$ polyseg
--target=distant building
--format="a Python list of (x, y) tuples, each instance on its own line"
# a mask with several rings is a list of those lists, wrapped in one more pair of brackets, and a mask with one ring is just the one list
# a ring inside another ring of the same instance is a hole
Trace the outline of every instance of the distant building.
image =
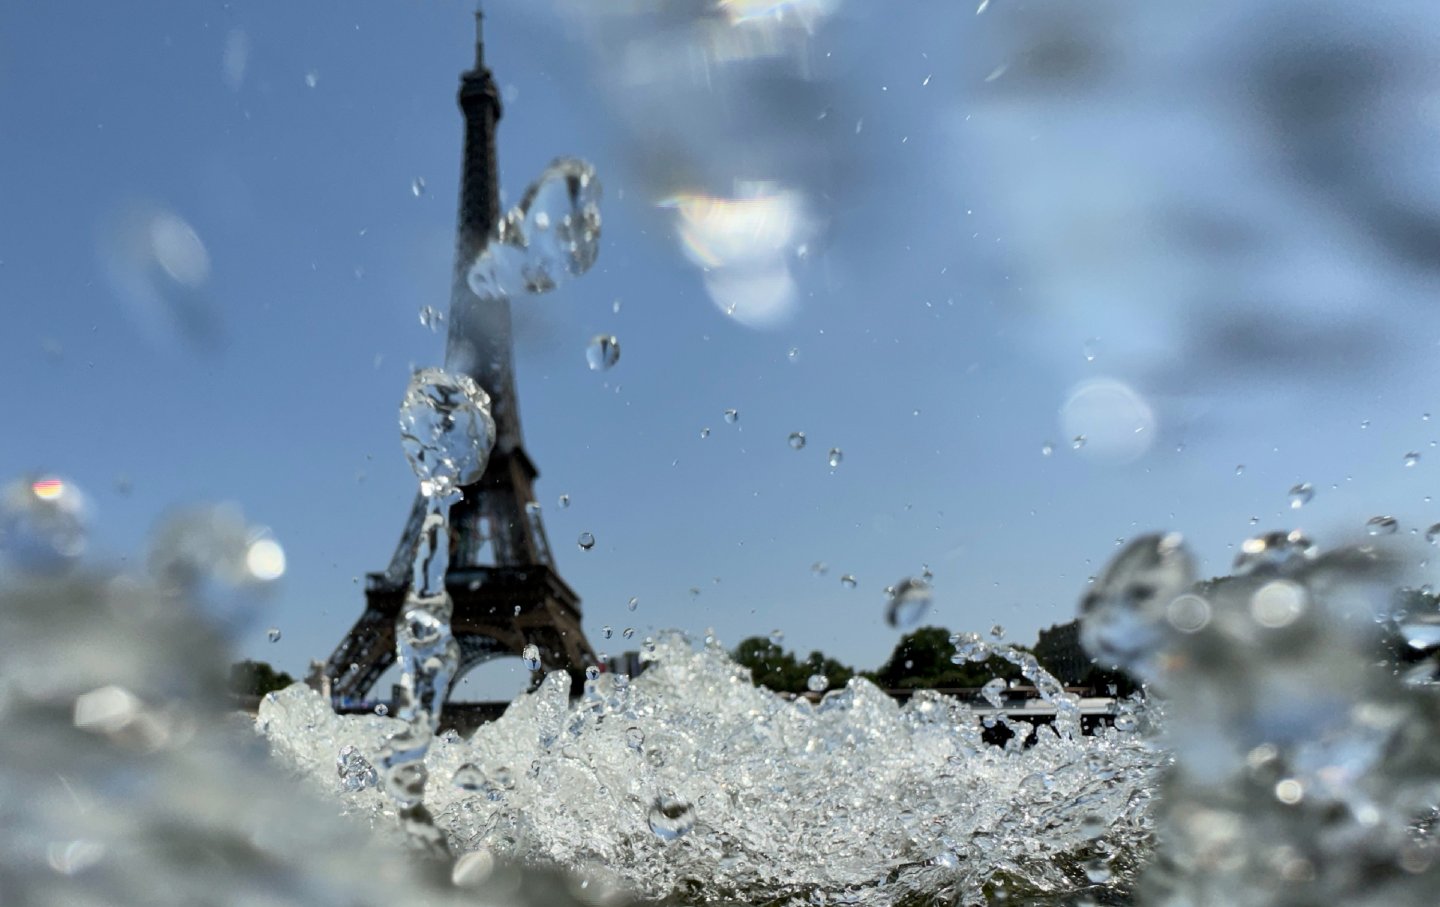
[(1040, 631), (1033, 651), (1040, 664), (1066, 686), (1077, 686), (1088, 684), (1095, 666), (1080, 644), (1080, 628), (1078, 619), (1050, 627)]

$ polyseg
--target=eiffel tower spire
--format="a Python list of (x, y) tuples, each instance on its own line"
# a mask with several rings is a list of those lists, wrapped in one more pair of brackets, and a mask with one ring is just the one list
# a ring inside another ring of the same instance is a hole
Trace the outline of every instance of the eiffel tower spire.
[[(578, 686), (585, 666), (596, 660), (580, 626), (579, 598), (557, 573), (532, 489), (539, 472), (524, 449), (517, 406), (510, 307), (507, 298), (480, 298), (470, 290), (467, 278), (470, 266), (488, 242), (501, 215), (494, 131), (503, 111), (499, 93), (484, 60), (483, 13), (476, 8), (475, 66), (461, 75), (458, 102), (466, 123), (445, 361), (447, 370), (468, 373), (490, 394), (497, 431), (496, 445), (480, 481), (463, 489), (463, 498), (450, 512), (450, 555), (446, 584), (454, 605), (452, 632), (461, 646), (461, 663), (456, 678), (488, 658), (519, 654), (528, 643), (538, 646), (544, 670), (567, 669)], [(367, 575), (365, 611), (324, 667), (338, 705), (363, 697), (395, 659), (394, 623), (406, 593), (424, 505), (418, 495), (387, 570)]]

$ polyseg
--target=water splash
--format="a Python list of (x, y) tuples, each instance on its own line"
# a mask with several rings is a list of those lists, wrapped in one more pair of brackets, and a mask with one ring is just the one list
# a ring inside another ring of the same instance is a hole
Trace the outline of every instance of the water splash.
[(601, 220), (598, 204), (602, 189), (591, 164), (568, 157), (554, 161), (527, 189), (520, 203), (501, 219), (489, 241), (468, 271), (468, 283), (474, 293), (483, 298), (509, 297), (523, 293), (539, 294), (552, 290), (565, 279), (582, 274), (590, 268), (598, 256)]

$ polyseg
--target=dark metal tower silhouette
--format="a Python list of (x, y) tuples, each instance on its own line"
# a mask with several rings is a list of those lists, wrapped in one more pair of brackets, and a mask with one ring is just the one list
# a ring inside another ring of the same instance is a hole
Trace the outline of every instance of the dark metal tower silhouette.
[[(524, 449), (516, 400), (510, 308), (506, 298), (478, 298), (467, 283), (468, 268), (487, 242), (501, 215), (494, 131), (501, 114), (500, 94), (485, 64), (481, 13), (476, 12), (476, 64), (461, 77), (458, 101), (466, 122), (445, 368), (469, 374), (490, 394), (497, 433), (495, 448), (480, 481), (463, 489), (463, 499), (450, 510), (450, 555), (445, 584), (454, 604), (452, 631), (462, 650), (457, 679), (480, 662), (502, 655), (519, 655), (527, 644), (538, 646), (544, 670), (565, 669), (578, 681), (596, 658), (582, 631), (578, 595), (558, 576), (531, 487), (539, 472)], [(393, 558), (385, 572), (367, 574), (365, 611), (324, 666), (336, 704), (362, 698), (395, 660), (395, 622), (409, 587), (413, 555), (425, 511), (418, 494)]]

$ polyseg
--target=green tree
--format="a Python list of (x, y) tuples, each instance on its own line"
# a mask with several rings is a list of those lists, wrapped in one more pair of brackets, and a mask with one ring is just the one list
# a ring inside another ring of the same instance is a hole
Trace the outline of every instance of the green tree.
[(981, 686), (996, 676), (1011, 680), (1021, 678), (1018, 667), (997, 656), (992, 656), (984, 662), (955, 664), (951, 660), (956, 648), (949, 640), (950, 630), (938, 627), (923, 627), (902, 637), (887, 662), (871, 675), (871, 679), (882, 688), (938, 689)]
[(733, 659), (739, 664), (750, 669), (753, 682), (777, 692), (803, 693), (808, 691), (809, 678), (816, 673), (826, 675), (830, 689), (842, 686), (855, 675), (855, 671), (818, 651), (813, 651), (803, 661), (768, 638), (756, 636), (744, 639), (736, 647), (732, 654)]
[(250, 660), (245, 660), (232, 665), (229, 681), (229, 688), (232, 693), (243, 696), (262, 696), (267, 693), (286, 688), (295, 682), (292, 676), (282, 671), (277, 671), (268, 663)]

